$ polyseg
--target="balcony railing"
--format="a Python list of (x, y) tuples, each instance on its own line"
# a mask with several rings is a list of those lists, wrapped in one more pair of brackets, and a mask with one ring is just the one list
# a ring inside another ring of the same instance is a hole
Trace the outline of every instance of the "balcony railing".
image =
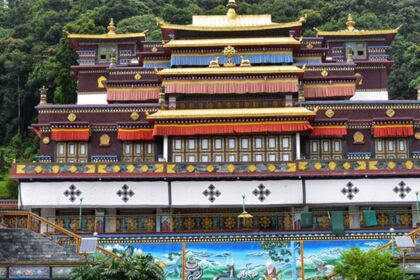
[[(248, 231), (289, 231), (312, 230), (331, 230), (331, 211), (322, 211), (318, 212), (312, 212), (312, 225), (308, 227), (302, 228), (299, 213), (283, 212), (274, 213), (268, 212), (252, 213), (253, 217), (248, 219), (238, 218), (238, 213), (209, 213), (187, 214), (143, 215), (90, 216), (82, 216), (81, 221), (79, 216), (57, 216), (48, 218), (49, 221), (71, 231), (90, 233), (96, 232), (101, 233), (154, 233), (158, 232), (167, 233), (200, 232), (223, 232)], [(370, 229), (375, 228), (408, 228), (412, 226), (412, 212), (408, 210), (404, 210), (396, 211), (376, 211), (377, 226), (371, 227), (367, 227), (364, 222), (362, 212), (345, 212), (343, 222), (346, 229), (351, 229), (350, 223), (351, 219), (356, 219), (360, 221), (360, 228)]]
[(42, 178), (82, 178), (91, 177), (95, 178), (112, 177), (172, 177), (222, 177), (259, 176), (282, 177), (315, 176), (339, 176), (348, 175), (355, 176), (378, 175), (408, 175), (419, 174), (420, 168), (420, 159), (369, 159), (351, 160), (347, 159), (335, 160), (303, 160), (284, 162), (243, 162), (237, 163), (233, 162), (213, 163), (166, 163), (162, 162), (150, 163), (20, 163), (12, 165), (12, 176), (17, 179)]

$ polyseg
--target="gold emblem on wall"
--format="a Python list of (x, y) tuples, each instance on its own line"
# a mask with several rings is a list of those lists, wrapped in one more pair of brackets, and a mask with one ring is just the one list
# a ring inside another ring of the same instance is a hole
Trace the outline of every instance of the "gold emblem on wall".
[(361, 73), (356, 73), (355, 76), (357, 79), (356, 78), (357, 84), (358, 86), (362, 86), (363, 84), (363, 77)]
[(140, 73), (136, 73), (136, 75), (134, 77), (135, 80), (140, 80), (142, 77)]
[(391, 109), (393, 108), (388, 108), (386, 111), (386, 115), (391, 118), (395, 116), (396, 113), (395, 110)]
[(47, 137), (43, 137), (42, 142), (43, 144), (48, 145), (50, 142), (50, 137), (46, 136)]
[(416, 140), (420, 140), (420, 132), (416, 132), (415, 135), (414, 135)]
[(104, 147), (110, 146), (110, 136), (106, 134), (102, 134), (99, 139), (100, 141), (100, 142), (99, 146)]
[(77, 118), (77, 117), (74, 113), (70, 113), (67, 117), (67, 118), (70, 122), (74, 122)]
[(353, 134), (353, 144), (364, 144), (364, 134), (362, 132), (358, 131)]
[(152, 52), (157, 52), (158, 50), (158, 48), (157, 47), (153, 47), (152, 50)]
[(105, 88), (104, 84), (102, 83), (107, 80), (105, 76), (100, 76), (97, 80), (97, 84), (98, 88)]
[(139, 115), (137, 112), (132, 112), (130, 116), (131, 119), (135, 121), (139, 119), (140, 116)]
[(321, 73), (322, 76), (325, 77), (329, 75), (329, 72), (327, 70), (323, 70)]
[(307, 47), (307, 49), (313, 49), (314, 46), (311, 44), (309, 44), (305, 47)]
[(334, 117), (335, 113), (332, 109), (328, 109), (325, 113), (325, 117), (326, 115), (329, 119), (330, 118)]

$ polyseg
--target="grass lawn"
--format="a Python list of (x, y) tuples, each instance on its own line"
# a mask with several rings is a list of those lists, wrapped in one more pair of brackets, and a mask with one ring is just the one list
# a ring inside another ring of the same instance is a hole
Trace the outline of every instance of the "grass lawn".
[(5, 199), (9, 198), (9, 193), (5, 186), (6, 182), (7, 181), (0, 181), (0, 199)]

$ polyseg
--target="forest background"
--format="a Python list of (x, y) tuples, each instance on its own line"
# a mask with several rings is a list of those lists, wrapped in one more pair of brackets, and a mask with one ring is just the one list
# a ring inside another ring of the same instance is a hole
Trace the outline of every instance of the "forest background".
[[(76, 64), (76, 55), (71, 49), (65, 33), (104, 33), (111, 17), (116, 21), (118, 33), (149, 31), (147, 40), (161, 40), (160, 31), (156, 23), (156, 16), (170, 23), (189, 24), (193, 15), (208, 14), (225, 14), (227, 0), (2, 0), (0, 7), (0, 198), (12, 197), (16, 195), (13, 181), (7, 179), (10, 165), (13, 160), (31, 160), (37, 152), (39, 140), (27, 128), (31, 123), (36, 122), (36, 111), (34, 107), (39, 103), (39, 88), (44, 85), (48, 88), (50, 103), (74, 103), (76, 99), (76, 84), (69, 67)], [(314, 36), (313, 26), (323, 30), (344, 30), (348, 13), (352, 13), (359, 29), (391, 29), (403, 25), (389, 51), (390, 56), (395, 62), (389, 81), (388, 90), (392, 99), (415, 99), (417, 86), (420, 82), (420, 0), (237, 0), (239, 14), (272, 14), (273, 22), (288, 22), (297, 20), (301, 16), (307, 13), (308, 19), (303, 28), (303, 35)]]

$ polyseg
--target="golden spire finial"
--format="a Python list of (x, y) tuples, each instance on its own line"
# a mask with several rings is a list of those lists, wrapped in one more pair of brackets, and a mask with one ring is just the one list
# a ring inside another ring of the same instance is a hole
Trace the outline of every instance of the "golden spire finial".
[(111, 35), (116, 34), (115, 31), (116, 29), (113, 18), (112, 19), (111, 17), (110, 22), (107, 28), (108, 30), (108, 34)]
[(353, 31), (355, 30), (355, 26), (356, 22), (353, 19), (352, 15), (350, 14), (349, 13), (348, 18), (346, 24), (349, 31)]
[(229, 0), (228, 4), (227, 5), (228, 9), (227, 16), (229, 19), (234, 19), (237, 15), (236, 11), (237, 5), (235, 0)]

